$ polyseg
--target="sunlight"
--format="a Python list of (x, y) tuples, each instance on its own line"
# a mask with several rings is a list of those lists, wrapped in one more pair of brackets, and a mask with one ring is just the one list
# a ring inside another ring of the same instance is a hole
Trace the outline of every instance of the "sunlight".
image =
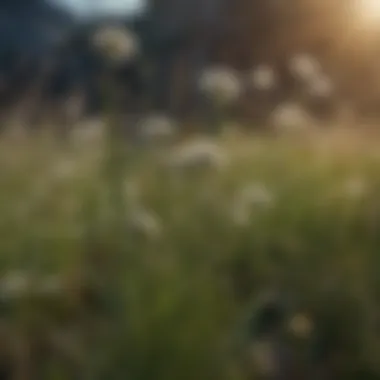
[(376, 22), (380, 22), (380, 0), (357, 0), (357, 8), (358, 14), (359, 14), (363, 17), (363, 21), (365, 22), (369, 22), (371, 21)]

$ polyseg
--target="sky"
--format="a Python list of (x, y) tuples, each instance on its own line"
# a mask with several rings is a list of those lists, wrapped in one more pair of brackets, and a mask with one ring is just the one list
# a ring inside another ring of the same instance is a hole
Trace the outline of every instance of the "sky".
[(127, 13), (135, 13), (139, 11), (143, 7), (144, 0), (50, 0), (66, 7), (72, 11), (79, 16), (87, 17), (92, 15), (101, 13), (114, 14)]

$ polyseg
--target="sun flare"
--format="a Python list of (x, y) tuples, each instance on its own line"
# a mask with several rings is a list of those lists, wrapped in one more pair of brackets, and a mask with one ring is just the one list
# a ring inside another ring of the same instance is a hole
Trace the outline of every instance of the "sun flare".
[(380, 22), (380, 0), (357, 0), (357, 10), (359, 14), (361, 14), (365, 22), (372, 21)]

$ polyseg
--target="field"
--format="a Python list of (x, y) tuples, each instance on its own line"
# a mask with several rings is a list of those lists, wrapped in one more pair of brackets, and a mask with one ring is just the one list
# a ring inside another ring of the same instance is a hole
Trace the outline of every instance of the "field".
[(0, 303), (0, 372), (18, 379), (125, 379), (154, 380), (325, 379), (371, 379), (380, 377), (380, 137), (347, 131), (314, 132), (282, 137), (250, 135), (232, 129), (218, 138), (195, 137), (184, 141), (125, 147), (112, 140), (86, 140), (86, 135), (68, 144), (55, 143), (48, 135), (32, 138), (9, 136), (0, 141), (0, 248), (1, 252)]

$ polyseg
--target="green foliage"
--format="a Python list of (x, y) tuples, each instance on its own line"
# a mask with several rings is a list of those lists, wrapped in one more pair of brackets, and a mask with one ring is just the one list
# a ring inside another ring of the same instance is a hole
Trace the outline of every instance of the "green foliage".
[[(3, 363), (11, 363), (25, 378), (52, 379), (195, 379), (236, 380), (260, 376), (249, 347), (262, 339), (279, 339), (294, 351), (296, 367), (305, 372), (304, 379), (325, 370), (335, 379), (366, 378), (380, 374), (380, 333), (379, 329), (380, 261), (378, 254), (380, 246), (380, 157), (371, 150), (324, 148), (317, 142), (264, 140), (255, 137), (237, 141), (219, 141), (229, 160), (224, 168), (199, 168), (191, 173), (166, 167), (161, 159), (168, 152), (156, 151), (142, 155), (125, 148), (124, 162), (115, 169), (118, 179), (104, 175), (104, 162), (112, 165), (108, 151), (64, 150), (47, 141), (5, 144), (1, 147), (0, 226), (0, 263), (3, 276), (0, 280), (0, 355)], [(275, 329), (260, 335), (260, 325), (249, 328), (247, 320), (260, 321), (261, 304), (274, 293), (287, 309)], [(236, 220), (236, 207), (243, 207), (245, 218)], [(241, 195), (244, 187), (252, 190), (247, 199)], [(115, 204), (116, 194), (121, 204)]]

